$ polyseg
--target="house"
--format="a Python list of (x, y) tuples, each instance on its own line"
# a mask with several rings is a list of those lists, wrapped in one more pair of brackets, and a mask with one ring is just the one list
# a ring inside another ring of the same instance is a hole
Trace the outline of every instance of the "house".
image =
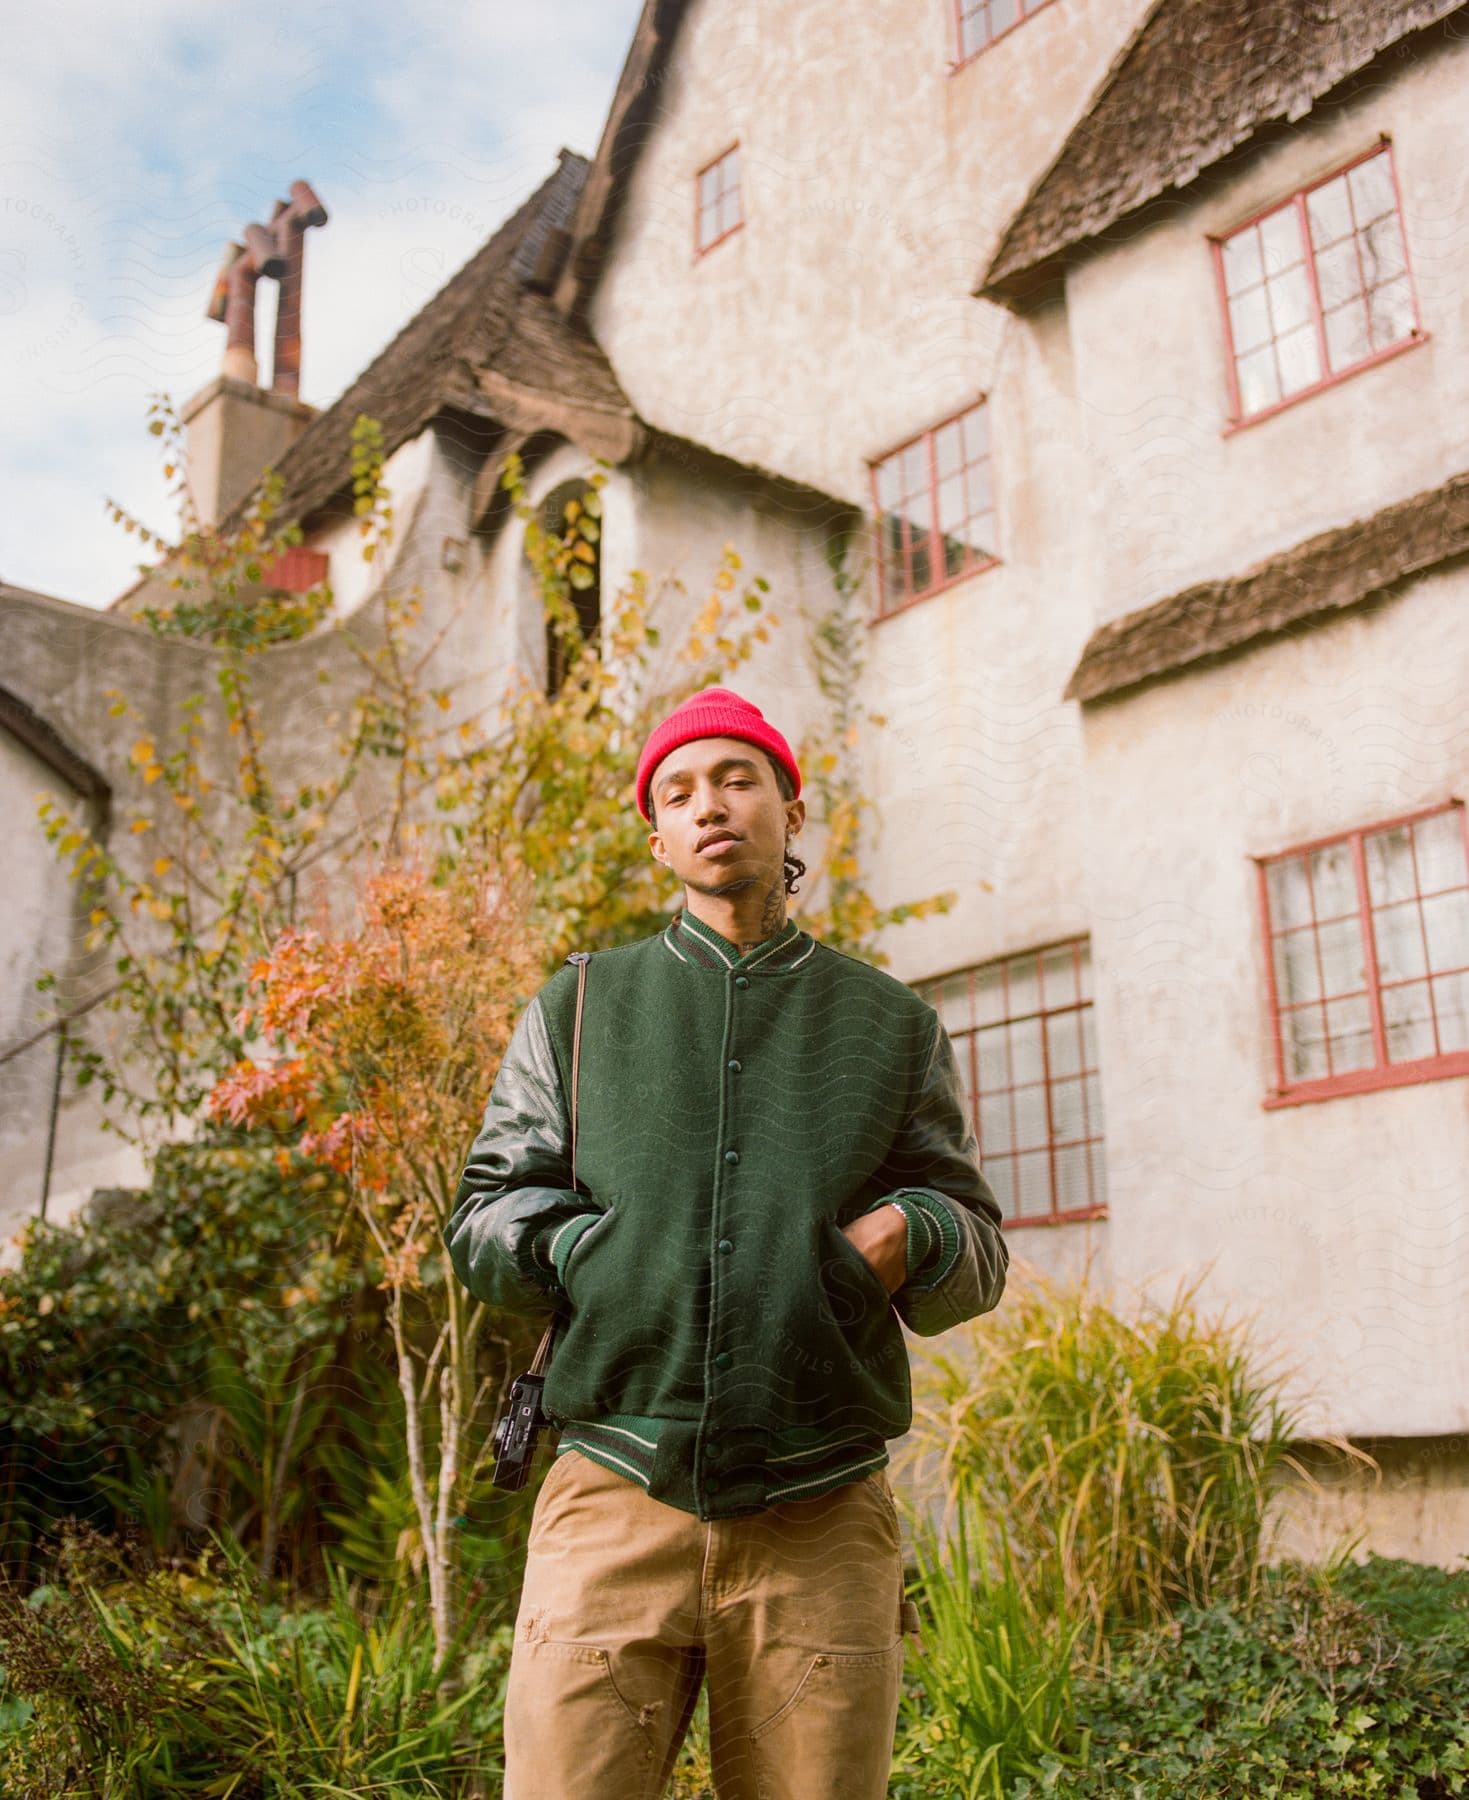
[[(1351, 1523), (1379, 1550), (1454, 1563), (1469, 1543), (1469, 1353), (1455, 1304), (1469, 1270), (1462, 1169), (1469, 1164), (1469, 866), (1461, 708), (1469, 634), (1459, 620), (1469, 523), (1464, 417), (1469, 246), (1456, 226), (1469, 8), (1440, 1), (1298, 7), (1276, 0), (945, 0), (754, 11), (705, 0), (647, 0), (594, 159), (572, 155), (332, 407), (309, 419), (276, 405), (287, 507), (306, 527), (306, 574), (329, 568), (347, 613), (371, 608), (375, 589), (352, 567), (348, 439), (358, 411), (383, 418), (400, 533), (389, 581), (416, 581), (450, 627), (444, 653), (475, 706), (546, 652), (515, 524), (495, 498), (506, 452), (525, 455), (532, 501), (554, 507), (606, 460), (600, 591), (635, 569), (704, 581), (728, 540), (768, 579), (793, 627), (830, 606), (833, 546), (867, 548), (864, 704), (887, 719), (859, 748), (880, 821), (873, 885), (885, 904), (952, 888), (957, 906), (892, 934), (893, 968), (937, 1003), (968, 1071), (975, 1130), (1018, 1257), (1150, 1298), (1203, 1271), (1208, 1307), (1249, 1314), (1284, 1355), (1307, 1440), (1350, 1437), (1379, 1459), (1384, 1485), (1348, 1484), (1325, 1505), (1287, 1496), (1303, 1548)], [(64, 615), (36, 597), (2, 597), (17, 700), (104, 782), (113, 768), (87, 679), (70, 674), (54, 703), (36, 675)], [(742, 686), (799, 732), (820, 713), (791, 631), (742, 671)], [(275, 705), (302, 734), (331, 633), (281, 649)], [(86, 630), (63, 609), (75, 662), (100, 670), (137, 594)], [(252, 396), (221, 384), (193, 412), (201, 444)]]

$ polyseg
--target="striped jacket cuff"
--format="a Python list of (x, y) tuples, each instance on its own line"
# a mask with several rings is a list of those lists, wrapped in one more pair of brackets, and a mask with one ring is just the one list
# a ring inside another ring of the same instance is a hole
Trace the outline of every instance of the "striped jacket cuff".
[(903, 1214), (907, 1223), (907, 1279), (924, 1278), (921, 1285), (934, 1286), (943, 1280), (957, 1260), (960, 1248), (959, 1229), (949, 1209), (920, 1191), (909, 1191), (892, 1196), (891, 1201)]
[(604, 1216), (600, 1211), (592, 1210), (558, 1222), (544, 1228), (536, 1235), (533, 1245), (533, 1260), (564, 1287), (564, 1272), (572, 1249), (584, 1231), (596, 1220)]

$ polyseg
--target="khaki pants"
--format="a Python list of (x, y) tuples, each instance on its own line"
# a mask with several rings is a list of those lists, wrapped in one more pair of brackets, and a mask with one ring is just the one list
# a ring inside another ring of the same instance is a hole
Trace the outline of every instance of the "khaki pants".
[(713, 1775), (719, 1800), (881, 1800), (887, 1792), (904, 1662), (902, 1548), (898, 1516), (886, 1472), (871, 1473), (816, 1498), (785, 1501), (743, 1518), (705, 1521), (650, 1497), (639, 1485), (568, 1448), (548, 1470), (534, 1509), (504, 1709), (507, 1800), (658, 1800), (667, 1786), (703, 1681), (707, 1675)]

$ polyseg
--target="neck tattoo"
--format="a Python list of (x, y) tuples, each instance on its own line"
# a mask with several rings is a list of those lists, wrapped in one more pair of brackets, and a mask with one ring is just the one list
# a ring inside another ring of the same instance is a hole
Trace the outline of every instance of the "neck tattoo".
[(785, 922), (784, 915), (783, 895), (779, 887), (773, 887), (768, 894), (763, 910), (761, 924), (761, 937), (753, 941), (741, 941), (738, 946), (743, 956), (780, 930)]

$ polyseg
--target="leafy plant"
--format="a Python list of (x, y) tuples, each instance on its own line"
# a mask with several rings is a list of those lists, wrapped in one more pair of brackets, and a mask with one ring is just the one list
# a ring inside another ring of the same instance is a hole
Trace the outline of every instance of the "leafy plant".
[[(1073, 1725), (1071, 1660), (1083, 1622), (1067, 1617), (1065, 1589), (1058, 1582), (1049, 1596), (1037, 1595), (1015, 1569), (1002, 1516), (990, 1521), (972, 1484), (961, 1480), (954, 1531), (945, 1541), (927, 1520), (916, 1520), (913, 1539), (917, 1573), (913, 1586), (926, 1617), (916, 1685), (905, 1687), (894, 1772), (913, 1776), (917, 1793), (953, 1800), (1002, 1800), (1018, 1778), (1082, 1762), (1085, 1752), (1063, 1752), (1061, 1742)], [(971, 1539), (976, 1539), (979, 1555), (971, 1557)]]
[(1202, 1275), (1179, 1287), (1170, 1303), (1129, 1318), (1083, 1280), (1064, 1290), (1030, 1266), (1015, 1262), (1003, 1304), (972, 1337), (972, 1367), (955, 1352), (935, 1351), (924, 1357), (915, 1405), (915, 1456), (932, 1451), (951, 1496), (961, 1478), (973, 1484), (991, 1515), (1006, 1517), (1022, 1578), (1039, 1592), (1063, 1593), (1066, 1612), (1087, 1620), (1079, 1654), (1087, 1664), (1104, 1655), (1113, 1629), (1166, 1618), (1178, 1603), (1249, 1596), (1265, 1551), (1265, 1520), (1273, 1482), (1285, 1466), (1300, 1467), (1288, 1448), (1297, 1426), (1273, 1378), (1259, 1372), (1244, 1328), (1200, 1317), (1193, 1302)]

